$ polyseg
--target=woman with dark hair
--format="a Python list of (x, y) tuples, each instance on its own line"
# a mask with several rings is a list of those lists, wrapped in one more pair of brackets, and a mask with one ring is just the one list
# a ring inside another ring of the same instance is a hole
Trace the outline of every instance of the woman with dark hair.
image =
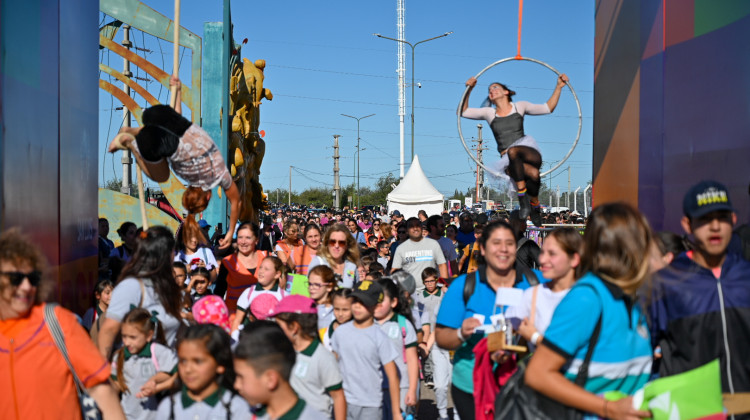
[(175, 283), (172, 267), (172, 258), (175, 241), (172, 233), (167, 227), (155, 226), (142, 233), (142, 237), (136, 252), (130, 262), (125, 266), (112, 294), (111, 301), (100, 328), (98, 339), (99, 352), (106, 357), (110, 355), (116, 335), (120, 330), (122, 318), (134, 307), (141, 307), (155, 313), (164, 330), (168, 345), (173, 346), (177, 337), (177, 332), (182, 322), (181, 311), (182, 293), (180, 287)]
[[(580, 265), (578, 269), (579, 279), (558, 306), (541, 342), (529, 363), (525, 375), (526, 384), (540, 393), (565, 405), (599, 417), (618, 419), (650, 418), (650, 412), (634, 409), (631, 396), (614, 402), (600, 397), (611, 390), (632, 395), (646, 384), (651, 373), (652, 355), (649, 329), (645, 315), (636, 297), (636, 293), (649, 276), (649, 255), (653, 239), (648, 222), (638, 210), (624, 203), (612, 203), (599, 206), (593, 210), (586, 227)], [(596, 340), (583, 387), (574, 382), (595, 336)]]
[[(524, 290), (539, 283), (542, 274), (516, 263), (516, 237), (513, 228), (504, 221), (495, 220), (484, 227), (483, 234), (477, 240), (482, 258), (478, 269), (474, 272), (462, 275), (452, 281), (442, 301), (436, 322), (435, 338), (438, 345), (446, 350), (455, 350), (451, 392), (455, 406), (461, 418), (471, 419), (475, 418), (475, 409), (473, 375), (475, 359), (473, 349), (485, 336), (482, 325), (488, 326), (494, 322), (490, 318), (497, 313), (503, 313), (507, 307), (496, 307), (496, 293), (503, 288), (515, 288)], [(485, 321), (480, 321), (475, 315), (481, 315)]]
[(116, 230), (122, 242), (119, 246), (113, 248), (109, 256), (111, 258), (118, 258), (123, 264), (128, 262), (134, 253), (137, 245), (137, 227), (134, 222), (126, 221)]
[(316, 257), (312, 259), (308, 267), (309, 271), (317, 265), (325, 265), (329, 267), (334, 271), (339, 287), (345, 287), (350, 288), (360, 280), (357, 268), (357, 264), (360, 259), (360, 255), (358, 246), (349, 230), (342, 224), (337, 223), (332, 225), (326, 230), (323, 241), (324, 245), (320, 248)]
[(125, 419), (118, 397), (109, 383), (110, 369), (108, 361), (101, 356), (74, 314), (59, 306), (53, 307), (44, 302), (54, 288), (54, 282), (47, 276), (45, 259), (39, 249), (14, 228), (0, 234), (0, 364), (4, 373), (0, 377), (0, 419), (36, 419), (49, 418), (69, 420), (81, 419), (82, 410), (78, 398), (74, 376), (54, 342), (47, 311), (51, 310), (63, 336), (72, 368), (88, 394), (95, 400), (105, 419)]
[(538, 196), (541, 185), (540, 172), (542, 161), (541, 153), (535, 140), (524, 133), (524, 115), (542, 115), (552, 113), (557, 106), (562, 89), (568, 82), (568, 77), (563, 74), (558, 76), (555, 88), (550, 98), (543, 104), (532, 104), (526, 101), (512, 102), (515, 92), (502, 83), (490, 83), (488, 96), (481, 108), (468, 108), (468, 102), (471, 91), (476, 86), (477, 80), (473, 77), (467, 80), (466, 84), (468, 88), (462, 108), (462, 117), (476, 120), (483, 119), (489, 124), (496, 141), (501, 158), (500, 162), (499, 175), (507, 174), (512, 181), (509, 186), (518, 192), (520, 207), (520, 218), (525, 221), (530, 215), (534, 224), (540, 228), (542, 222)]
[(245, 289), (257, 283), (256, 271), (263, 259), (269, 254), (265, 251), (261, 251), (256, 248), (258, 240), (258, 229), (256, 225), (247, 222), (240, 225), (237, 230), (237, 251), (222, 259), (214, 293), (224, 299), (230, 314), (235, 313), (237, 306), (237, 300)]
[(309, 271), (309, 266), (313, 259), (317, 254), (321, 244), (322, 233), (320, 227), (314, 223), (310, 223), (305, 227), (303, 235), (305, 245), (299, 257), (299, 261), (296, 261), (296, 273), (298, 274), (307, 275)]
[(284, 224), (284, 238), (277, 243), (275, 249), (276, 256), (293, 272), (296, 268), (296, 259), (299, 258), (304, 246), (303, 241), (298, 237), (299, 229), (299, 224), (293, 219)]

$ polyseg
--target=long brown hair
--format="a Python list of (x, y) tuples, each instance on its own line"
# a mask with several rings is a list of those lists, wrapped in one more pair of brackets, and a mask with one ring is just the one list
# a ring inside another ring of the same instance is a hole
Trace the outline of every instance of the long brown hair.
[(182, 197), (182, 205), (188, 214), (183, 223), (181, 230), (181, 238), (183, 243), (187, 243), (191, 237), (196, 236), (201, 245), (206, 245), (207, 241), (200, 227), (195, 219), (195, 215), (204, 211), (207, 207), (211, 196), (210, 191), (204, 191), (199, 187), (191, 186), (186, 189)]
[(164, 226), (154, 226), (145, 231), (144, 237), (140, 239), (139, 244), (131, 259), (122, 270), (118, 282), (128, 277), (139, 278), (146, 278), (151, 279), (155, 294), (168, 314), (179, 320), (181, 319), (181, 289), (175, 282), (172, 267), (172, 254), (175, 242), (172, 232)]
[[(125, 315), (121, 324), (129, 324), (134, 326), (145, 335), (154, 331), (153, 341), (166, 346), (164, 330), (159, 322), (154, 320), (155, 316), (150, 313), (146, 308), (134, 308)], [(125, 382), (123, 371), (125, 356), (125, 348), (124, 346), (118, 350), (116, 364), (117, 382), (122, 392), (129, 392), (129, 388)], [(145, 344), (150, 346), (150, 343)]]
[(647, 278), (649, 271), (649, 254), (652, 243), (652, 231), (647, 220), (637, 209), (626, 203), (610, 203), (599, 206), (593, 210), (586, 226), (580, 264), (578, 268), (578, 277), (587, 272), (592, 272), (605, 280), (618, 286), (629, 294), (634, 294)]
[(345, 233), (347, 244), (347, 248), (343, 256), (344, 260), (348, 260), (355, 263), (358, 263), (360, 258), (359, 248), (353, 236), (346, 226), (339, 223), (335, 223), (327, 228), (324, 236), (322, 245), (317, 254), (325, 259), (330, 264), (334, 264), (333, 258), (328, 249), (330, 237), (332, 233), (337, 232)]

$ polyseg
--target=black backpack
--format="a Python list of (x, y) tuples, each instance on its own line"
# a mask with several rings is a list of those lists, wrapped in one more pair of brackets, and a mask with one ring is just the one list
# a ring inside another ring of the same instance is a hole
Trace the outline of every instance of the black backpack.
[[(525, 265), (516, 261), (514, 265), (516, 273), (516, 280), (514, 285), (521, 282), (525, 276), (531, 287), (538, 285), (540, 283), (535, 273)], [(476, 274), (472, 273), (467, 273), (463, 293), (464, 307), (468, 302), (468, 301), (475, 291), (476, 283)], [(486, 272), (486, 266), (482, 265), (476, 270), (479, 275)]]

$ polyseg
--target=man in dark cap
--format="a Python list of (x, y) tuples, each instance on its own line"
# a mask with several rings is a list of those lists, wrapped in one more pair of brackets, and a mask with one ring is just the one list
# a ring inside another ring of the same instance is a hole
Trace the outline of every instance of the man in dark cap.
[(669, 266), (659, 271), (654, 278), (650, 306), (652, 344), (656, 347), (656, 371), (662, 376), (678, 374), (701, 366), (715, 359), (719, 359), (723, 393), (750, 392), (750, 327), (750, 262), (727, 250), (737, 218), (726, 187), (716, 181), (702, 181), (689, 189), (683, 200), (682, 228), (693, 238), (694, 249), (678, 255)]

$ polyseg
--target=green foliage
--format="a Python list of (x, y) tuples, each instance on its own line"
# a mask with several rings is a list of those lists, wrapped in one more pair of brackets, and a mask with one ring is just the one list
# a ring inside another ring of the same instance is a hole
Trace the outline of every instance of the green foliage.
[[(397, 184), (399, 181), (398, 177), (390, 173), (379, 178), (372, 187), (361, 186), (359, 193), (359, 206), (372, 205), (385, 205), (387, 200), (387, 196), (393, 189), (392, 184)], [(291, 202), (300, 205), (304, 205), (310, 207), (332, 207), (334, 199), (332, 188), (325, 188), (316, 187), (309, 188), (301, 192), (292, 191), (291, 196)], [(356, 183), (342, 186), (340, 207), (349, 206), (353, 207), (357, 206), (357, 198)], [(269, 202), (277, 202), (281, 204), (285, 204), (289, 202), (289, 190), (278, 188), (267, 192)]]
[[(121, 192), (122, 180), (115, 178), (106, 181), (104, 187), (106, 189), (113, 190), (111, 191)], [(137, 184), (133, 183), (130, 187), (130, 196), (138, 198), (138, 191)]]

